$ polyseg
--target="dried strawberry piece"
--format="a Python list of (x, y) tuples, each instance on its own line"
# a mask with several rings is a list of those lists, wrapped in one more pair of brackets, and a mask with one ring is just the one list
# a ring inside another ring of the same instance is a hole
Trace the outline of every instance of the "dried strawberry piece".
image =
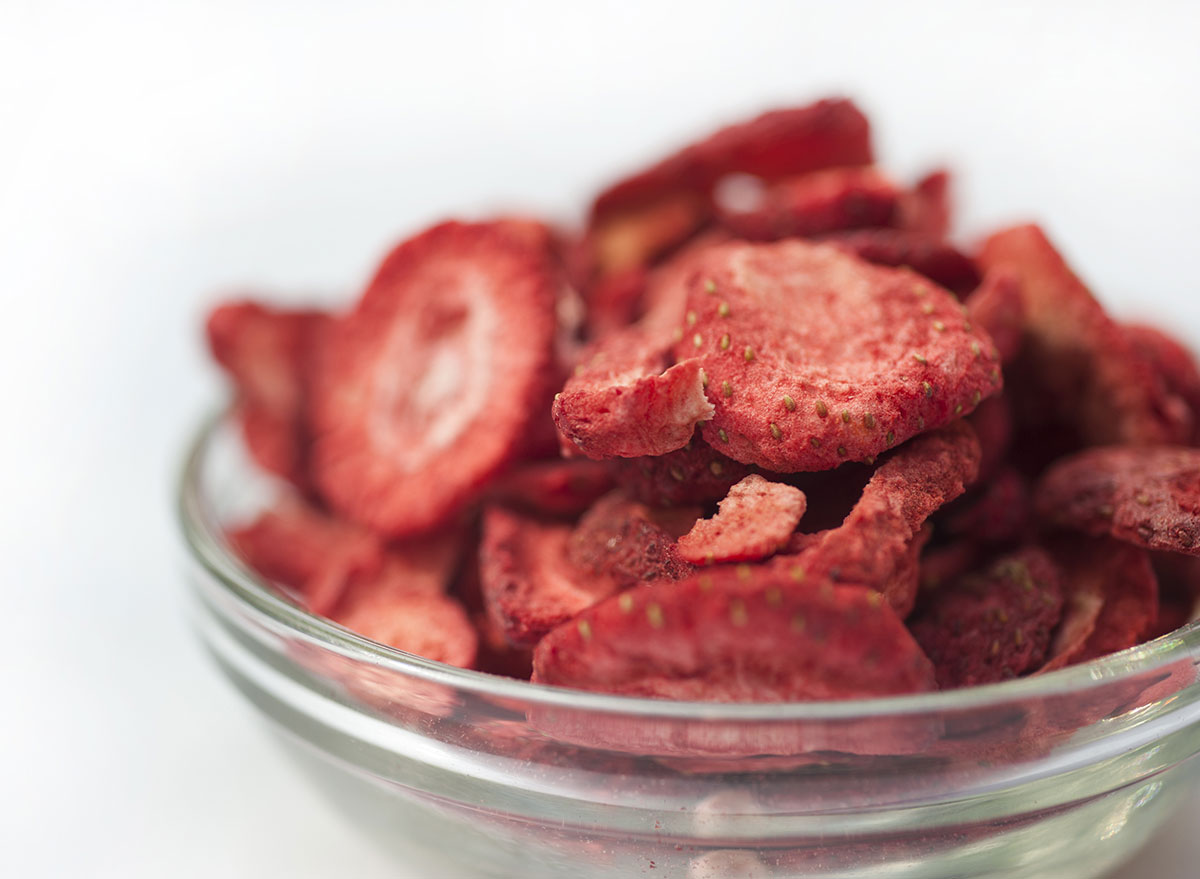
[(982, 483), (990, 480), (1007, 462), (1012, 443), (1014, 430), (1014, 416), (1008, 393), (1000, 393), (983, 401), (967, 419), (975, 431), (980, 443), (981, 456), (978, 480)]
[(427, 533), (450, 520), (477, 496), (481, 487), (519, 453), (547, 395), (556, 329), (554, 307), (559, 278), (551, 255), (524, 226), (501, 221), (481, 224), (443, 223), (400, 245), (386, 259), (355, 310), (331, 329), (313, 391), (314, 473), (322, 494), (337, 511), (391, 537)]
[(236, 553), (261, 576), (294, 591), (314, 613), (328, 615), (340, 599), (354, 577), (363, 574), (371, 575), (379, 571), (384, 561), (384, 547), (377, 537), (356, 525), (340, 521), (321, 512), (305, 502), (295, 498), (282, 501), (249, 524), (230, 531), (228, 537)]
[(1028, 548), (996, 561), (985, 573), (970, 575), (947, 587), (939, 589), (921, 615), (909, 625), (912, 633), (934, 664), (939, 687), (950, 688), (1001, 681), (1033, 671), (1043, 664), (1053, 631), (1062, 613), (1063, 597), (1060, 574), (1051, 558), (1041, 549)]
[(963, 537), (981, 544), (999, 544), (1020, 542), (1030, 534), (1032, 520), (1031, 492), (1028, 479), (1015, 468), (1008, 467), (1000, 470), (989, 482), (979, 484), (979, 490), (958, 502), (953, 509), (948, 509), (943, 526), (945, 533), (956, 537)]
[(759, 560), (774, 554), (784, 547), (806, 510), (806, 498), (802, 491), (791, 486), (769, 481), (758, 475), (750, 475), (732, 487), (726, 497), (720, 502), (718, 511), (714, 517), (697, 521), (688, 533), (679, 538), (676, 544), (681, 558), (694, 564)]
[(535, 461), (524, 464), (494, 482), (488, 492), (489, 501), (540, 515), (555, 516), (575, 516), (585, 511), (598, 499), (613, 488), (614, 482), (609, 465), (585, 459)]
[(236, 389), (236, 410), (249, 451), (260, 466), (302, 488), (308, 487), (307, 466), (308, 437), (305, 425), (306, 394), (314, 351), (331, 318), (319, 311), (279, 309), (245, 300), (221, 304), (210, 313), (207, 323), (207, 337), (212, 354), (232, 378)]
[(703, 504), (722, 499), (733, 486), (751, 473), (751, 468), (720, 454), (696, 435), (685, 447), (663, 455), (628, 459), (618, 459), (611, 464), (613, 475), (626, 495), (645, 504), (663, 506), (686, 504)]
[(569, 561), (567, 551), (572, 525), (544, 522), (497, 507), (489, 507), (484, 512), (480, 560), (481, 587), (487, 612), (513, 645), (534, 644), (544, 633), (620, 587), (615, 578), (585, 573)]
[(845, 699), (925, 691), (934, 688), (930, 664), (897, 617), (874, 591), (859, 586), (826, 584), (798, 590), (782, 568), (739, 566), (713, 569), (678, 583), (657, 584), (621, 593), (594, 606), (548, 634), (534, 651), (534, 682), (612, 693), (658, 698), (729, 702)]
[(607, 337), (594, 347), (554, 400), (552, 415), (563, 438), (591, 458), (632, 457), (664, 454), (687, 445), (698, 423), (712, 416), (713, 408), (704, 393), (704, 376), (698, 359), (694, 358), (669, 365), (669, 346), (652, 333), (635, 326)]
[(660, 579), (680, 579), (691, 573), (692, 567), (682, 557), (676, 547), (676, 540), (693, 526), (700, 513), (695, 507), (653, 508), (638, 502), (617, 491), (599, 499), (580, 520), (568, 540), (567, 555), (574, 566), (586, 576), (615, 581), (620, 589)]
[(967, 297), (966, 302), (969, 318), (980, 325), (988, 334), (996, 346), (1003, 364), (1011, 363), (1020, 353), (1024, 323), (1024, 308), (1019, 281), (1015, 273), (1003, 268), (998, 268), (988, 272), (978, 288)]
[(900, 205), (900, 226), (906, 230), (937, 239), (945, 238), (949, 234), (952, 222), (953, 207), (950, 191), (952, 181), (950, 172), (945, 169), (937, 169), (923, 176), (902, 199)]
[(1191, 411), (1193, 427), (1192, 445), (1200, 444), (1200, 367), (1191, 351), (1177, 339), (1158, 328), (1139, 324), (1123, 326), (1125, 334), (1137, 351), (1153, 365), (1167, 389), (1185, 402)]
[(698, 358), (708, 380), (707, 391), (716, 411), (702, 431), (706, 441), (731, 458), (781, 472), (830, 469), (848, 460), (871, 458), (923, 431), (936, 428), (972, 410), (1001, 385), (991, 342), (976, 328), (969, 329), (958, 303), (946, 292), (908, 272), (872, 266), (827, 245), (792, 240), (770, 244), (729, 244), (709, 249), (689, 286), (687, 330), (675, 349), (677, 358)]
[(604, 277), (585, 288), (586, 294), (586, 325), (588, 338), (599, 339), (634, 323), (640, 309), (648, 278), (647, 268), (639, 265)]
[(975, 289), (980, 284), (980, 273), (972, 260), (941, 238), (900, 229), (880, 228), (833, 233), (821, 239), (876, 265), (909, 268), (961, 297)]
[[(978, 261), (985, 270), (1008, 269), (1019, 278), (1025, 319), (1022, 353), (1009, 372), (1024, 432), (1045, 450), (1046, 461), (1074, 447), (1124, 442), (1142, 444), (1182, 441), (1189, 430), (1186, 408), (1180, 400), (1167, 392), (1152, 365), (1136, 349), (1120, 327), (1108, 316), (1037, 225), (1014, 227), (992, 235), (984, 244)], [(1057, 449), (1050, 441), (1063, 429), (1075, 436)]]
[(896, 218), (900, 192), (896, 185), (874, 167), (858, 168), (833, 168), (781, 180), (767, 186), (756, 199), (747, 204), (725, 206), (718, 202), (718, 218), (722, 225), (736, 237), (758, 241), (771, 241), (791, 237), (809, 237), (842, 230), (892, 225)]
[[(1054, 667), (1086, 661), (1134, 646), (1142, 641), (1158, 617), (1158, 584), (1147, 551), (1111, 540), (1073, 537), (1057, 539), (1047, 545), (1062, 573), (1065, 592), (1074, 606), (1057, 638), (1051, 658)], [(1094, 624), (1087, 623), (1094, 612)]]
[(478, 645), (477, 634), (461, 604), (449, 595), (380, 587), (376, 584), (364, 582), (358, 585), (331, 617), (341, 625), (379, 643), (432, 660), (466, 668), (474, 666)]
[(1123, 541), (1148, 548), (1200, 555), (1200, 448), (1164, 446), (1111, 446), (1087, 449), (1057, 462), (1041, 477), (1035, 492), (1035, 510), (1042, 520), (1052, 526), (1079, 531), (1094, 536), (1109, 535)]
[(970, 428), (960, 421), (947, 428), (924, 435), (900, 448), (876, 470), (855, 507), (842, 525), (823, 533), (811, 546), (789, 561), (790, 571), (802, 581), (822, 581), (826, 579), (859, 584), (883, 591), (892, 608), (903, 618), (913, 608), (918, 584), (915, 570), (909, 577), (898, 577), (896, 572), (909, 563), (911, 546), (929, 517), (943, 505), (963, 493), (965, 486), (974, 481), (979, 459), (979, 446)]

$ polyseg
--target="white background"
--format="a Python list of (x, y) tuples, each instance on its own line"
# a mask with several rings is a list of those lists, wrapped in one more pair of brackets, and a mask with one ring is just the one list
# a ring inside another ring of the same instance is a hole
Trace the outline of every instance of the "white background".
[[(884, 160), (904, 176), (947, 158), (959, 169), (966, 232), (1012, 217), (1042, 218), (1116, 311), (1159, 317), (1200, 342), (1200, 180), (1200, 13), (1189, 3), (1020, 3), (618, 4), (610, 3), (350, 4), (221, 2), (48, 4), (0, 3), (0, 570), (4, 621), (0, 643), (0, 873), (9, 876), (419, 876), (417, 868), (390, 865), (294, 772), (253, 714), (202, 655), (186, 623), (171, 505), (172, 480), (187, 433), (222, 392), (198, 342), (201, 316), (221, 290), (246, 284), (284, 298), (355, 290), (389, 242), (438, 215), (516, 203), (572, 218), (587, 191), (648, 153), (750, 111), (838, 91), (856, 96), (872, 114)], [(1125, 878), (1192, 876), (1200, 851), (1197, 817), (1181, 814)]]

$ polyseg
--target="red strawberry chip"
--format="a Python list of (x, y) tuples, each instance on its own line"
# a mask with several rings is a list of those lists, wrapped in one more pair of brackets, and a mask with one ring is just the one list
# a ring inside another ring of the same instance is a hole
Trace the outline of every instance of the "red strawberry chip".
[(677, 540), (678, 553), (684, 560), (698, 565), (719, 562), (751, 561), (765, 558), (783, 549), (807, 508), (805, 494), (794, 487), (770, 481), (758, 475), (750, 475), (732, 487), (713, 518), (698, 520), (690, 531)]
[(940, 426), (968, 412), (1001, 386), (991, 340), (969, 325), (953, 296), (909, 272), (872, 266), (827, 245), (791, 240), (772, 244), (729, 244), (710, 249), (690, 284), (684, 338), (676, 344), (676, 357), (699, 359), (715, 413), (703, 428), (706, 441), (731, 458), (781, 472), (829, 469), (849, 460), (869, 459), (919, 433)]
[(585, 574), (568, 560), (567, 547), (572, 531), (571, 525), (543, 522), (497, 507), (489, 507), (484, 512), (480, 560), (481, 587), (486, 609), (491, 619), (505, 634), (511, 643), (519, 645), (533, 644), (546, 632), (620, 587), (615, 578)]
[(1050, 658), (1051, 668), (1086, 661), (1137, 645), (1150, 632), (1159, 614), (1158, 585), (1147, 551), (1111, 540), (1075, 537), (1058, 539), (1048, 546), (1062, 573), (1064, 587), (1069, 601), (1069, 612), (1059, 633)]
[(1016, 469), (1009, 467), (1001, 470), (989, 481), (980, 485), (977, 491), (959, 501), (952, 510), (948, 510), (943, 527), (945, 532), (956, 537), (964, 537), (980, 544), (1018, 543), (1029, 534), (1033, 524), (1029, 480)]
[(295, 592), (314, 613), (329, 615), (354, 577), (361, 574), (375, 575), (383, 565), (384, 547), (377, 537), (356, 525), (336, 520), (298, 499), (287, 499), (261, 514), (254, 522), (228, 532), (229, 540), (241, 558), (260, 575)]
[(1200, 448), (1167, 446), (1111, 446), (1085, 450), (1055, 463), (1042, 477), (1036, 488), (1035, 511), (1046, 524), (1095, 536), (1107, 535), (1142, 547), (1200, 555)]
[(610, 336), (593, 348), (554, 400), (552, 414), (562, 436), (572, 446), (591, 458), (634, 457), (665, 454), (688, 444), (698, 423), (710, 418), (714, 410), (704, 391), (705, 378), (699, 359), (684, 360), (671, 366), (668, 346), (643, 329), (636, 326)]
[(953, 210), (951, 195), (951, 173), (945, 169), (937, 169), (923, 176), (902, 199), (900, 205), (900, 224), (902, 228), (935, 239), (945, 238), (951, 230)]
[(1192, 445), (1200, 444), (1200, 367), (1190, 350), (1177, 339), (1157, 328), (1140, 324), (1124, 325), (1124, 332), (1137, 351), (1153, 365), (1168, 390), (1183, 400), (1191, 410), (1193, 426)]
[(896, 220), (900, 191), (891, 181), (875, 168), (833, 168), (779, 181), (769, 185), (754, 198), (741, 205), (717, 205), (720, 223), (736, 237), (758, 241), (771, 241), (791, 237), (809, 237), (842, 230), (891, 225)]
[[(797, 556), (786, 560), (788, 569), (797, 582), (821, 582), (826, 579), (864, 585), (884, 592), (889, 604), (902, 618), (912, 609), (918, 586), (918, 572), (911, 562), (911, 547), (929, 516), (958, 495), (974, 480), (979, 460), (979, 446), (970, 428), (960, 421), (944, 429), (922, 436), (903, 446), (878, 468), (842, 526), (824, 532)], [(897, 574), (908, 570), (907, 577)]]
[(577, 458), (575, 459), (538, 461), (525, 464), (496, 480), (488, 493), (489, 500), (538, 515), (559, 516), (575, 516), (585, 511), (598, 499), (613, 488), (614, 482), (608, 464)]
[(261, 467), (302, 487), (308, 486), (307, 465), (308, 438), (305, 426), (306, 393), (316, 346), (330, 319), (320, 311), (275, 309), (249, 300), (221, 304), (210, 313), (207, 324), (207, 335), (212, 354), (233, 379), (237, 393), (237, 411), (249, 451)]
[(1005, 269), (1014, 273), (1020, 282), (1025, 318), (1024, 346), (1013, 384), (1019, 386), (1023, 420), (1034, 435), (1066, 428), (1076, 434), (1082, 446), (1122, 442), (1145, 444), (1184, 440), (1190, 427), (1184, 403), (1166, 391), (1151, 365), (1103, 309), (1039, 228), (1031, 225), (1011, 228), (992, 235), (984, 244), (979, 260), (986, 270)]
[(534, 651), (534, 682), (635, 696), (724, 702), (834, 700), (926, 691), (934, 687), (930, 664), (897, 617), (872, 589), (826, 584), (798, 590), (782, 571), (738, 565), (705, 572), (682, 582), (659, 584), (622, 593), (593, 607), (548, 634)]
[(355, 310), (332, 329), (313, 396), (314, 470), (321, 492), (336, 510), (381, 532), (395, 536), (425, 533), (447, 522), (477, 496), (483, 484), (517, 455), (546, 395), (556, 327), (554, 308), (559, 279), (546, 248), (520, 224), (501, 222), (486, 224), (444, 223), (400, 245), (388, 256)]
[(664, 455), (627, 459), (618, 459), (610, 464), (614, 477), (627, 496), (650, 505), (702, 504), (722, 499), (731, 487), (751, 473), (751, 468), (722, 455), (706, 443), (698, 434), (684, 447)]
[(985, 573), (969, 575), (937, 591), (921, 615), (910, 624), (911, 632), (933, 662), (940, 687), (949, 688), (1003, 681), (1037, 669), (1044, 663), (1052, 633), (1062, 614), (1063, 596), (1059, 572), (1051, 558), (1041, 549), (1029, 548), (994, 562)]
[(996, 472), (1007, 464), (1012, 444), (1014, 429), (1014, 412), (1007, 393), (1001, 393), (984, 400), (968, 419), (980, 442), (981, 454), (979, 473), (979, 481), (985, 482), (991, 479)]
[(372, 583), (362, 582), (332, 616), (336, 622), (374, 641), (432, 660), (466, 668), (472, 667), (476, 658), (478, 643), (477, 634), (461, 604), (447, 595), (378, 588)]
[(909, 268), (961, 297), (975, 289), (980, 282), (980, 274), (973, 261), (941, 238), (902, 229), (880, 228), (834, 233), (822, 239), (847, 251), (870, 263), (884, 266)]
[(620, 589), (661, 579), (675, 580), (687, 576), (693, 570), (676, 549), (676, 540), (693, 526), (700, 513), (695, 507), (653, 508), (632, 499), (617, 491), (602, 498), (582, 517), (569, 538), (567, 553), (572, 563), (584, 576), (615, 581)]
[(1020, 352), (1024, 325), (1024, 308), (1019, 280), (1014, 272), (999, 268), (988, 272), (980, 285), (966, 300), (969, 318), (986, 331), (996, 345), (1002, 363), (1007, 364), (1014, 360)]

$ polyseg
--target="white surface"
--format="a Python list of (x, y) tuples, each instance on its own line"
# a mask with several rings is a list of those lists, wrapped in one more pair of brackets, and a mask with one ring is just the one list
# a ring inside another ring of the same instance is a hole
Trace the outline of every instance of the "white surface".
[[(562, 212), (602, 179), (655, 149), (752, 109), (842, 90), (870, 109), (888, 165), (909, 175), (944, 157), (955, 161), (969, 229), (1011, 216), (1040, 215), (1118, 310), (1164, 316), (1200, 341), (1196, 272), (1200, 13), (1190, 3), (1126, 4), (784, 4), (418, 4), (416, 8), (318, 3), (52, 4), (8, 1), (0, 7), (0, 369), (4, 418), (0, 439), (5, 626), (0, 652), (5, 696), (0, 734), (0, 873), (11, 876), (400, 876), (294, 773), (254, 716), (203, 657), (185, 623), (171, 508), (171, 482), (185, 435), (221, 390), (198, 345), (200, 317), (221, 287), (249, 283), (291, 295), (356, 288), (386, 244), (417, 223), (467, 207), (515, 202)], [(1129, 878), (1192, 876), (1200, 854), (1197, 818), (1183, 813)]]

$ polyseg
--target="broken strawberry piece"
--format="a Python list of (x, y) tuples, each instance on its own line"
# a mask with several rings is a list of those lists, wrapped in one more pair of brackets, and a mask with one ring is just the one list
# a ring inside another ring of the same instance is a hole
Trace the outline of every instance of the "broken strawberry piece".
[(718, 202), (718, 218), (722, 225), (736, 237), (757, 241), (772, 241), (790, 237), (809, 237), (842, 230), (893, 225), (901, 192), (888, 178), (873, 167), (859, 168), (832, 168), (793, 178), (786, 178), (771, 184), (747, 204), (725, 206)]
[(354, 577), (378, 573), (384, 562), (384, 547), (377, 537), (356, 525), (334, 519), (297, 498), (282, 501), (249, 524), (230, 531), (228, 537), (238, 555), (261, 576), (277, 583), (296, 593), (314, 613), (328, 616), (340, 599)]
[(1152, 364), (1169, 392), (1176, 395), (1186, 403), (1191, 412), (1193, 428), (1191, 445), (1200, 445), (1200, 367), (1191, 351), (1177, 339), (1158, 328), (1140, 324), (1123, 326), (1125, 334), (1136, 350)]
[(550, 254), (521, 228), (502, 221), (490, 224), (444, 223), (400, 245), (388, 256), (355, 310), (332, 328), (313, 390), (314, 473), (322, 494), (334, 509), (384, 534), (396, 537), (426, 533), (449, 521), (478, 495), (483, 485), (517, 455), (547, 395), (556, 329), (554, 308), (559, 279)]
[(873, 264), (892, 267), (907, 267), (961, 297), (965, 296), (980, 284), (980, 274), (973, 261), (950, 244), (940, 238), (909, 231), (904, 229), (877, 228), (831, 233), (821, 239)]
[(950, 191), (952, 181), (950, 171), (938, 168), (919, 179), (910, 192), (905, 193), (900, 202), (900, 225), (903, 229), (936, 239), (943, 239), (949, 234), (952, 223), (953, 206)]
[(676, 544), (682, 559), (697, 565), (718, 562), (751, 561), (765, 558), (783, 549), (807, 508), (805, 494), (794, 487), (769, 481), (758, 475), (750, 475), (732, 487), (713, 518), (698, 520), (688, 533), (679, 538)]
[(706, 443), (698, 434), (684, 447), (664, 455), (615, 460), (611, 466), (615, 479), (628, 496), (651, 506), (703, 504), (719, 500), (727, 494), (730, 488), (751, 473), (751, 468), (722, 455)]
[(576, 516), (588, 509), (594, 502), (612, 489), (615, 484), (608, 464), (580, 458), (575, 459), (537, 461), (525, 464), (495, 481), (487, 494), (490, 501), (539, 515), (556, 516)]
[(1045, 659), (1052, 632), (1061, 617), (1063, 602), (1060, 574), (1051, 558), (1041, 549), (1028, 548), (998, 560), (984, 573), (971, 575), (938, 590), (920, 616), (910, 624), (911, 632), (935, 666), (938, 683), (943, 689), (1008, 680), (1040, 667)]
[(365, 582), (359, 585), (333, 615), (334, 621), (363, 636), (388, 646), (432, 660), (466, 668), (474, 667), (478, 644), (476, 632), (461, 604), (451, 597), (443, 594), (380, 588)]
[(1165, 446), (1111, 446), (1085, 450), (1055, 463), (1042, 477), (1036, 488), (1035, 505), (1037, 514), (1047, 524), (1096, 536), (1108, 535), (1142, 547), (1200, 555), (1200, 448)]
[(693, 570), (676, 549), (676, 540), (693, 526), (701, 512), (693, 507), (654, 508), (636, 501), (617, 491), (599, 499), (580, 520), (568, 540), (567, 555), (573, 565), (586, 576), (613, 581), (622, 589), (661, 579), (675, 580), (687, 576)]
[(534, 650), (534, 682), (633, 696), (722, 702), (834, 700), (927, 691), (933, 688), (932, 667), (901, 622), (875, 591), (857, 586), (824, 584), (798, 590), (783, 571), (745, 565), (712, 569), (681, 582), (658, 584), (624, 592), (592, 607), (548, 634)]
[(484, 512), (480, 560), (481, 587), (486, 610), (494, 624), (502, 630), (510, 642), (516, 645), (532, 645), (546, 632), (621, 587), (615, 579), (585, 574), (568, 560), (567, 547), (573, 528), (568, 524), (546, 523), (497, 507), (489, 507)]
[(988, 272), (978, 288), (967, 297), (966, 302), (969, 318), (980, 325), (988, 334), (996, 346), (1003, 364), (1011, 363), (1020, 353), (1024, 326), (1024, 309), (1019, 280), (1014, 273), (1006, 269), (1000, 268)]
[(563, 438), (590, 458), (633, 457), (664, 454), (684, 446), (691, 438), (698, 423), (711, 417), (714, 409), (704, 393), (704, 376), (698, 359), (685, 359), (670, 366), (669, 345), (642, 328), (636, 326), (610, 336), (593, 348), (554, 400), (552, 414)]
[(1064, 536), (1046, 545), (1062, 572), (1064, 588), (1072, 607), (1057, 638), (1051, 657), (1053, 667), (1087, 661), (1137, 645), (1150, 630), (1158, 616), (1158, 584), (1147, 551), (1114, 540)]
[(791, 240), (770, 244), (731, 243), (709, 249), (688, 288), (687, 327), (675, 347), (676, 357), (698, 359), (707, 377), (707, 391), (716, 411), (702, 429), (705, 440), (730, 458), (780, 472), (830, 469), (847, 461), (872, 458), (917, 434), (940, 426), (968, 412), (1001, 387), (994, 346), (979, 329), (970, 327), (953, 296), (909, 272), (873, 266), (828, 245)]
[(971, 429), (961, 421), (941, 430), (924, 435), (900, 448), (876, 470), (844, 524), (823, 533), (797, 556), (782, 560), (797, 582), (833, 580), (864, 585), (884, 592), (889, 604), (902, 618), (910, 612), (915, 601), (918, 584), (917, 570), (901, 578), (896, 572), (910, 569), (911, 546), (929, 517), (947, 502), (959, 496), (976, 476), (980, 449)]
[(305, 422), (306, 397), (315, 349), (331, 318), (319, 311), (279, 309), (244, 299), (219, 305), (210, 314), (206, 325), (210, 350), (232, 379), (236, 390), (235, 409), (250, 453), (261, 467), (286, 479), (301, 488), (308, 488), (307, 464), (308, 438)]
[[(1020, 283), (1025, 322), (1023, 351), (1011, 370), (1015, 401), (1021, 403), (1020, 418), (1025, 433), (1036, 438), (1049, 456), (1083, 446), (1117, 443), (1150, 444), (1185, 440), (1190, 427), (1184, 403), (1165, 389), (1159, 376), (1070, 268), (1039, 227), (1027, 224), (993, 234), (984, 244), (978, 261), (985, 270), (1005, 269), (1015, 274)], [(1056, 449), (1046, 440), (1058, 431), (1069, 431), (1076, 439)]]

